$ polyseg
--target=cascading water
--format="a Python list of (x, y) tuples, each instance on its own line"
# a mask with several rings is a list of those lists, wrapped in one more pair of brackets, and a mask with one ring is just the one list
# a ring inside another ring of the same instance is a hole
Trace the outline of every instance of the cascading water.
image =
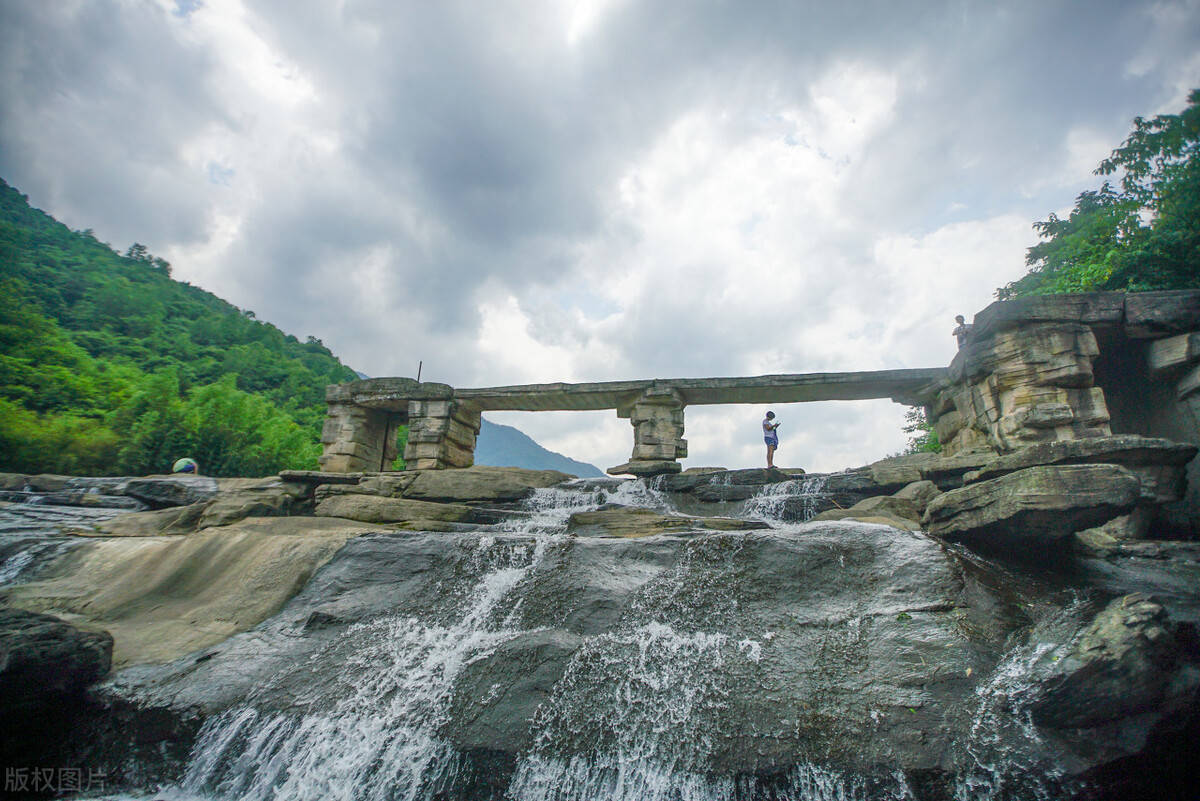
[(825, 497), (825, 489), (829, 479), (826, 475), (815, 475), (765, 485), (759, 492), (746, 501), (743, 511), (744, 517), (778, 522), (801, 522), (809, 520), (819, 511), (818, 505)]
[(40, 496), (30, 495), (25, 502), (0, 504), (0, 586), (27, 579), (39, 566), (49, 563), (60, 553), (79, 545), (79, 539), (64, 534), (64, 529), (93, 532), (97, 524), (124, 512), (119, 509), (72, 507), (41, 503)]
[(483, 571), (460, 618), (445, 626), (407, 617), (389, 617), (352, 626), (316, 660), (337, 660), (342, 666), (332, 686), (313, 687), (302, 713), (260, 713), (252, 700), (205, 725), (183, 784), (187, 791), (237, 799), (429, 799), (454, 778), (455, 752), (436, 732), (444, 721), (455, 679), (462, 669), (520, 632), (507, 625), (505, 598), (543, 556), (547, 538), (530, 541), (486, 537), (477, 544)]
[[(581, 481), (535, 492), (524, 504), (523, 514), (488, 531), (442, 535), (443, 556), (455, 564), (435, 584), (438, 593), (421, 613), (387, 613), (347, 626), (313, 652), (254, 689), (248, 697), (205, 722), (180, 784), (140, 798), (244, 800), (368, 799), (373, 801), (481, 798), (532, 801), (896, 801), (918, 798), (901, 770), (887, 767), (868, 776), (799, 757), (767, 774), (722, 769), (732, 737), (800, 737), (802, 721), (787, 717), (780, 724), (739, 722), (746, 731), (730, 730), (732, 720), (746, 721), (745, 696), (778, 690), (780, 675), (812, 682), (812, 703), (830, 692), (821, 667), (865, 661), (874, 629), (864, 608), (839, 609), (836, 618), (806, 621), (800, 631), (814, 631), (813, 674), (778, 669), (795, 656), (796, 628), (787, 647), (749, 609), (755, 595), (744, 574), (746, 553), (766, 540), (785, 550), (794, 539), (812, 544), (809, 558), (849, 570), (838, 539), (858, 523), (837, 523), (828, 538), (788, 521), (772, 532), (728, 532), (678, 538), (672, 565), (651, 574), (631, 595), (613, 624), (600, 633), (581, 636), (529, 722), (529, 741), (481, 796), (464, 787), (480, 769), (446, 735), (456, 713), (457, 682), (513, 643), (562, 628), (537, 595), (539, 582), (554, 579), (554, 559), (576, 539), (564, 535), (569, 515), (613, 503), (671, 509), (667, 496), (644, 481)], [(1012, 771), (1028, 767), (990, 746), (984, 734), (1002, 708), (997, 700), (1017, 687), (1028, 659), (1014, 653), (982, 688), (974, 727), (964, 746), (973, 770), (957, 784), (958, 798), (995, 797)], [(748, 502), (744, 517), (777, 520), (818, 501), (824, 477), (808, 477), (767, 489)], [(919, 693), (877, 702), (864, 694), (859, 704), (921, 705)], [(478, 705), (505, 691), (494, 683)]]

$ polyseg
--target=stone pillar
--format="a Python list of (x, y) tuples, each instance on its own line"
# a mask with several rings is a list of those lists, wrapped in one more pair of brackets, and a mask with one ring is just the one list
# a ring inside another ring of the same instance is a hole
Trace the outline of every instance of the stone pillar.
[(481, 411), (467, 404), (452, 400), (415, 400), (408, 403), (408, 438), (404, 456), (407, 470), (420, 470), (470, 467), (473, 463), (475, 443), (481, 424)]
[(321, 439), (325, 450), (319, 461), (322, 470), (330, 472), (385, 471), (396, 457), (395, 437), (397, 422), (388, 411), (362, 407), (350, 402), (329, 401)]
[(684, 427), (684, 403), (681, 395), (675, 389), (668, 387), (652, 387), (644, 392), (631, 406), (618, 410), (618, 417), (628, 417), (634, 429), (634, 444), (630, 462), (611, 468), (607, 472), (614, 475), (629, 474), (640, 476), (681, 472), (681, 466), (676, 460), (687, 456), (687, 442), (683, 439)]
[(1103, 391), (1094, 385), (1092, 362), (1099, 353), (1095, 336), (1088, 326), (1071, 323), (1041, 323), (1001, 330), (968, 345), (951, 366), (950, 383), (929, 408), (931, 420), (947, 455), (985, 449), (1007, 452), (1040, 442), (1110, 436), (1109, 415)]

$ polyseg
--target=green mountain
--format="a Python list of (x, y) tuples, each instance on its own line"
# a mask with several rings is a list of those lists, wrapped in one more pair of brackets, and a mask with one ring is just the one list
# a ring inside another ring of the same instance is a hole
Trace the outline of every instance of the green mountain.
[(29, 204), (26, 197), (0, 179), (0, 471), (103, 474), (138, 474), (168, 471), (174, 459), (187, 455), (199, 461), (204, 472), (215, 475), (266, 475), (287, 468), (316, 468), (325, 384), (356, 378), (318, 339), (300, 340), (203, 290), (170, 277), (170, 265), (136, 243), (122, 256), (88, 231), (74, 231)]

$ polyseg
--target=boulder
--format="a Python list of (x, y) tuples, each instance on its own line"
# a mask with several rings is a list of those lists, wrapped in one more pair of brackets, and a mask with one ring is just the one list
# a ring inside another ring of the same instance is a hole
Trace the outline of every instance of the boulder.
[(1140, 482), (1134, 474), (1119, 465), (1090, 464), (1031, 467), (944, 493), (930, 503), (923, 518), (927, 531), (944, 539), (1004, 552), (1018, 558), (1039, 558), (1045, 554), (1060, 553), (1064, 547), (1063, 540), (1075, 532), (1096, 526), (1132, 510), (1140, 498)]
[(469, 468), (420, 471), (403, 492), (405, 498), (428, 501), (466, 502), (471, 501), (498, 502), (516, 501), (529, 496), (538, 488), (548, 487), (570, 480), (575, 477), (555, 470), (534, 470), (510, 467), (474, 466)]
[(1137, 475), (1141, 481), (1141, 491), (1144, 500), (1159, 503), (1177, 500), (1183, 496), (1186, 466), (1199, 451), (1195, 445), (1135, 435), (1115, 435), (1106, 437), (1053, 441), (1029, 446), (1007, 455), (997, 457), (964, 477), (967, 483), (983, 481), (1036, 465), (1101, 463), (1122, 465)]
[(372, 523), (395, 523), (412, 521), (472, 522), (474, 510), (470, 507), (462, 504), (438, 503), (413, 499), (384, 497), (359, 494), (329, 496), (317, 503), (315, 515), (319, 517), (333, 517)]
[(315, 486), (323, 484), (357, 484), (365, 474), (359, 472), (343, 473), (337, 472), (298, 470), (284, 470), (279, 475), (282, 481), (303, 483)]
[(583, 640), (579, 635), (560, 628), (525, 632), (499, 646), (496, 650), (465, 668), (455, 685), (447, 723), (442, 733), (465, 751), (494, 748), (496, 743), (513, 743), (526, 741), (530, 721), (538, 710), (550, 697), (568, 662)]
[(720, 530), (746, 530), (766, 528), (767, 523), (731, 518), (709, 517), (688, 517), (662, 514), (647, 508), (617, 506), (593, 511), (574, 513), (569, 517), (567, 532), (576, 536), (593, 537), (637, 538), (672, 532), (694, 531), (699, 529)]
[(961, 487), (964, 474), (976, 469), (995, 458), (995, 453), (990, 450), (986, 452), (973, 452), (948, 455), (927, 452), (890, 457), (873, 463), (865, 468), (882, 495), (897, 491), (908, 484), (920, 481), (931, 481), (941, 490)]
[(855, 520), (862, 522), (887, 525), (904, 530), (912, 531), (919, 530), (921, 512), (913, 501), (895, 496), (875, 496), (861, 501), (848, 509), (830, 509), (816, 515), (811, 519), (819, 521)]
[(271, 479), (253, 486), (221, 492), (206, 504), (197, 525), (200, 529), (226, 525), (248, 517), (272, 517), (287, 516), (300, 510), (308, 491), (308, 485)]
[(854, 521), (864, 523), (887, 526), (905, 531), (920, 531), (920, 524), (916, 521), (909, 518), (894, 516), (882, 510), (877, 512), (857, 511), (853, 509), (831, 509), (820, 513), (811, 518), (811, 522)]
[(1150, 292), (1130, 293), (1125, 296), (1125, 316), (1124, 323), (1126, 334), (1132, 338), (1157, 338), (1200, 330), (1200, 290), (1172, 290)]
[(33, 476), (27, 476), (26, 485), (30, 490), (41, 493), (62, 491), (69, 487), (73, 477), (49, 474), (41, 474)]
[(1163, 607), (1152, 599), (1137, 593), (1113, 600), (1073, 642), (1043, 656), (1042, 662), (1051, 666), (1050, 675), (1040, 680), (1038, 698), (1031, 706), (1033, 720), (1040, 725), (1063, 729), (1091, 728), (1150, 712), (1162, 717), (1186, 707), (1200, 685), (1200, 668), (1193, 664), (1183, 665), (1185, 654)]
[(28, 485), (29, 475), (23, 474), (0, 472), (0, 490), (11, 491), (22, 491)]
[(636, 477), (647, 477), (668, 474), (676, 474), (681, 473), (682, 467), (680, 463), (672, 459), (652, 460), (639, 460), (630, 461), (607, 469), (607, 473), (614, 476), (627, 475), (632, 475)]
[[(95, 536), (142, 537), (188, 534), (195, 531), (207, 505), (204, 501), (185, 506), (138, 512), (121, 515), (95, 524)], [(79, 532), (84, 536), (89, 536), (88, 532)]]
[(88, 490), (69, 489), (61, 491), (45, 493), (38, 496), (38, 502), (47, 504), (91, 508), (101, 508), (124, 509), (134, 511), (146, 510), (149, 506), (136, 498), (120, 495), (108, 495)]
[(0, 714), (5, 728), (59, 705), (69, 703), (89, 685), (108, 673), (112, 660), (113, 637), (105, 632), (83, 631), (54, 616), (12, 608), (0, 608), (0, 698), (4, 699)]
[(116, 537), (92, 539), (75, 547), (50, 577), (0, 589), (0, 600), (19, 608), (59, 615), (112, 633), (114, 667), (170, 661), (254, 627), (279, 610), (346, 541), (362, 534), (387, 531), (379, 527), (345, 520), (304, 517), (254, 518), (180, 537), (138, 538)]
[(920, 515), (922, 515), (930, 502), (943, 492), (932, 481), (922, 480), (910, 484), (895, 493), (894, 497), (909, 501), (914, 504)]
[(174, 475), (172, 476), (154, 476), (130, 480), (126, 486), (125, 494), (143, 501), (153, 508), (159, 508), (188, 505), (211, 500), (220, 490), (217, 479), (207, 476)]

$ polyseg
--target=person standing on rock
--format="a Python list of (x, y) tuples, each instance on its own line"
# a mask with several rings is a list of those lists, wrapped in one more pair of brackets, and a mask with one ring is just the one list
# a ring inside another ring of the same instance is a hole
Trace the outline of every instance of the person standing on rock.
[(773, 411), (768, 411), (765, 418), (762, 422), (764, 437), (767, 448), (767, 469), (774, 469), (773, 458), (774, 454), (779, 445), (778, 436), (776, 430), (781, 423), (775, 420), (775, 415)]
[(961, 349), (964, 345), (968, 336), (974, 326), (966, 324), (963, 315), (957, 315), (954, 320), (957, 324), (956, 328), (952, 331), (952, 335), (956, 337), (958, 348)]

